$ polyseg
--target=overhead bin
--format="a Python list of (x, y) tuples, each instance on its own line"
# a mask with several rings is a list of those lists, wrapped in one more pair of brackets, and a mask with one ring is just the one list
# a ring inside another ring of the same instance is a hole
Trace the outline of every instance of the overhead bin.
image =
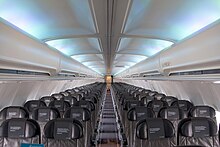
[(71, 58), (64, 55), (58, 51), (49, 47), (45, 44), (31, 37), (23, 32), (23, 33), (16, 28), (10, 24), (4, 22), (0, 22), (0, 31), (1, 29), (0, 38), (0, 45), (1, 43), (0, 50), (0, 72), (5, 75), (13, 73), (13, 74), (20, 73), (35, 75), (41, 75), (56, 76), (60, 74), (68, 74), (77, 76), (82, 73), (87, 76), (91, 77), (92, 76), (97, 75), (95, 72), (89, 69), (80, 63), (76, 61)]
[(160, 70), (159, 66), (160, 68), (158, 56), (152, 56), (152, 57), (145, 60), (136, 65), (131, 68), (128, 69), (124, 72), (122, 74), (123, 77), (138, 77), (142, 76), (140, 77), (146, 76), (159, 75), (160, 73), (159, 68)]
[(175, 45), (175, 46), (168, 49), (160, 53), (160, 64), (161, 70), (163, 74), (168, 76), (175, 75), (190, 75), (210, 73), (210, 74), (214, 73), (217, 74), (216, 70), (220, 69), (220, 48), (219, 50), (220, 43), (219, 39), (220, 29), (220, 25), (219, 23), (215, 25), (188, 39)]
[(202, 30), (198, 33), (188, 38), (181, 42), (174, 45), (167, 49), (160, 52), (154, 56), (147, 59), (126, 70), (119, 74), (115, 76), (120, 77), (132, 77), (132, 75), (139, 75), (138, 77), (152, 77), (156, 78), (160, 77), (165, 78), (173, 76), (184, 76), (189, 75), (193, 76), (210, 75), (220, 75), (220, 48), (219, 50), (220, 43), (219, 39), (220, 29), (220, 23), (215, 23)]

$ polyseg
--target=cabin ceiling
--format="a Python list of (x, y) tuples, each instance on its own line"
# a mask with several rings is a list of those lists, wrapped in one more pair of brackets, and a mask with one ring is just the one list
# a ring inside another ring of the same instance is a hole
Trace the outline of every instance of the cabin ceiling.
[(58, 50), (99, 73), (105, 75), (114, 75), (132, 66), (141, 61), (146, 59), (162, 50), (167, 48), (187, 37), (208, 25), (216, 21), (220, 18), (220, 0), (129, 0), (15, 0), (0, 0), (0, 17), (16, 26), (25, 32), (31, 35), (50, 46)]

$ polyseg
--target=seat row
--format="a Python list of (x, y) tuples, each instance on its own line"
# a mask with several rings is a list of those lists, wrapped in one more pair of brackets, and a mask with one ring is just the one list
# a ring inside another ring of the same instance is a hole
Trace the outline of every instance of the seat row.
[[(132, 87), (132, 91), (130, 85), (119, 83), (113, 85), (114, 92), (118, 101), (118, 106), (121, 112), (120, 114), (122, 118), (124, 127), (129, 144), (129, 146), (134, 146), (136, 135), (137, 135), (136, 130), (137, 125), (135, 124), (139, 121), (150, 118), (155, 120), (158, 119), (165, 119), (171, 123), (173, 127), (176, 140), (175, 145), (179, 144), (177, 140), (178, 128), (179, 122), (186, 118), (191, 119), (195, 119), (191, 117), (201, 117), (210, 119), (216, 124), (215, 111), (212, 107), (208, 106), (195, 106), (190, 102), (186, 100), (179, 100), (176, 98), (171, 96), (167, 96), (154, 91), (146, 90), (142, 88)], [(134, 97), (138, 95), (140, 97)], [(194, 143), (198, 146), (199, 144)], [(179, 145), (184, 145), (183, 143)], [(163, 144), (159, 145), (159, 147)]]
[(0, 145), (6, 147), (17, 147), (21, 146), (21, 143), (36, 144), (44, 144), (44, 147), (73, 147), (71, 146), (78, 147), (83, 147), (87, 144), (85, 144), (85, 139), (83, 129), (84, 129), (82, 124), (83, 123), (78, 120), (74, 119), (68, 119), (62, 118), (58, 119), (54, 119), (47, 122), (42, 133), (39, 125), (36, 121), (32, 119), (22, 118), (14, 118), (6, 120), (1, 124), (0, 139)]
[[(57, 93), (50, 96), (45, 96), (38, 100), (30, 100), (24, 103), (24, 107), (20, 106), (9, 106), (2, 109), (0, 113), (1, 130), (3, 130), (0, 135), (0, 145), (5, 144), (4, 146), (8, 147), (15, 146), (21, 146), (19, 145), (13, 145), (11, 144), (30, 143), (43, 143), (46, 147), (55, 146), (53, 147), (71, 146), (75, 146), (79, 147), (90, 146), (90, 138), (94, 131), (94, 127), (96, 122), (97, 117), (97, 113), (99, 109), (99, 102), (102, 97), (105, 88), (105, 84), (95, 83), (96, 84), (87, 85), (82, 87), (78, 87), (73, 89), (69, 89), (64, 92)], [(81, 95), (81, 97), (76, 98), (75, 95)]]

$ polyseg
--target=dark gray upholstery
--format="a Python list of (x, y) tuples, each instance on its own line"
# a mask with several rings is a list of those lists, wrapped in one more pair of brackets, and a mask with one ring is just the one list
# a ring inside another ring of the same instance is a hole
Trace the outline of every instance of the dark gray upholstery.
[(127, 112), (127, 116), (128, 122), (126, 122), (125, 127), (125, 134), (126, 134), (129, 145), (129, 146), (133, 146), (133, 144), (135, 141), (135, 133), (136, 125), (137, 121), (149, 118), (155, 118), (155, 114), (153, 110), (149, 108), (142, 106), (136, 106), (138, 107), (134, 107), (128, 110), (130, 111)]
[(166, 96), (160, 99), (167, 102), (170, 107), (173, 102), (179, 100), (175, 97), (171, 96)]
[(46, 147), (84, 147), (84, 142), (82, 141), (83, 135), (83, 127), (80, 121), (73, 119), (62, 118), (58, 119), (51, 120), (45, 125), (44, 132), (45, 136), (43, 138), (43, 142), (42, 142), (45, 146)]
[(9, 119), (3, 122), (0, 128), (0, 146), (9, 147), (19, 147), (21, 143), (32, 143), (39, 144), (40, 142), (40, 128), (37, 122), (33, 120), (24, 118), (11, 118), (13, 119)]
[(56, 100), (52, 101), (49, 105), (50, 107), (54, 107), (58, 109), (60, 113), (61, 117), (62, 117), (64, 112), (70, 107), (71, 107), (70, 103), (61, 99), (62, 100)]
[(147, 107), (152, 108), (155, 113), (156, 117), (158, 114), (159, 110), (163, 107), (164, 107), (168, 106), (167, 102), (159, 100), (153, 100), (149, 102), (147, 106)]
[(160, 100), (162, 98), (166, 97), (166, 95), (161, 93), (157, 93), (159, 94), (155, 94), (154, 97), (155, 98), (158, 100)]
[(77, 101), (78, 100), (74, 97), (70, 96), (64, 96), (64, 97), (59, 100), (61, 100), (69, 102), (69, 103), (72, 107)]
[(131, 108), (133, 107), (140, 106), (140, 101), (138, 100), (130, 99), (126, 99), (124, 102), (123, 109), (121, 113), (121, 116), (122, 122), (125, 128), (127, 123), (128, 125), (129, 122), (127, 118), (127, 111)]
[(138, 122), (136, 126), (136, 136), (135, 147), (141, 146), (145, 147), (172, 147), (176, 145), (177, 145), (175, 138), (175, 132), (174, 128), (172, 124), (169, 120), (165, 119), (158, 118), (155, 118), (151, 119), (145, 119)]
[(193, 107), (193, 105), (190, 101), (186, 100), (176, 100), (178, 101), (174, 101), (171, 105), (172, 106), (176, 106), (182, 109), (187, 112)]
[(29, 114), (27, 110), (23, 107), (19, 106), (8, 106), (10, 107), (5, 107), (5, 108), (1, 110), (0, 115), (0, 124), (7, 119), (16, 118), (29, 118)]
[(209, 147), (219, 147), (219, 140), (217, 130), (217, 126), (216, 122), (212, 119), (203, 117), (199, 117), (195, 118), (188, 118), (183, 120), (179, 123), (178, 132), (178, 144), (181, 145), (199, 145)]
[(84, 146), (90, 146), (90, 136), (91, 136), (93, 131), (91, 119), (91, 113), (89, 109), (75, 106), (72, 107), (66, 110), (64, 114), (64, 118), (72, 118), (78, 120), (82, 123), (84, 130), (83, 128), (84, 139), (83, 137)]
[(59, 100), (64, 97), (63, 95), (59, 93), (54, 93), (56, 94), (52, 94), (51, 96), (57, 99), (58, 100)]
[(184, 111), (178, 107), (171, 106), (169, 107), (165, 107), (161, 108), (158, 114), (158, 117), (161, 118), (167, 119), (171, 121), (173, 125), (175, 130), (175, 134), (177, 134), (178, 126), (179, 122), (183, 119), (188, 117), (187, 116), (188, 114)]
[(141, 106), (147, 106), (149, 102), (155, 99), (153, 96), (144, 96), (146, 97), (142, 97), (140, 103)]
[(150, 96), (153, 96), (159, 93), (155, 91), (151, 91), (147, 94)]
[(56, 118), (60, 118), (60, 114), (58, 109), (54, 107), (41, 107), (36, 109), (31, 113), (30, 118), (35, 120), (37, 121), (39, 125), (41, 130), (41, 134), (42, 136), (44, 135), (43, 132), (44, 127), (48, 121)]
[(45, 102), (48, 107), (50, 105), (48, 104), (52, 101), (57, 100), (55, 97), (49, 96), (45, 96), (41, 98), (40, 99), (40, 100)]
[(86, 97), (83, 97), (82, 100), (89, 101), (93, 102), (92, 103), (91, 105), (95, 106), (94, 107), (95, 120), (97, 117), (97, 115), (100, 109), (100, 106), (96, 97), (94, 94), (92, 94)]
[(37, 108), (46, 106), (46, 103), (40, 100), (29, 100), (31, 101), (27, 101), (24, 105), (24, 106), (30, 113), (35, 109)]
[(194, 117), (205, 117), (214, 119), (216, 122), (216, 116), (215, 109), (209, 106), (195, 106), (191, 108), (189, 114), (189, 116)]
[(62, 94), (65, 98), (65, 96), (69, 96), (70, 94), (69, 93), (65, 91), (66, 92), (60, 92), (60, 94)]

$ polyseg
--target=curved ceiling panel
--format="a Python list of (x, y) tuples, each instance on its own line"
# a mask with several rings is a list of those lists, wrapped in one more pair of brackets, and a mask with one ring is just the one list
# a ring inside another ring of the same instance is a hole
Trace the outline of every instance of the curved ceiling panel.
[(29, 34), (53, 47), (76, 60), (100, 73), (107, 74), (114, 74), (132, 66), (137, 63), (172, 45), (174, 43), (178, 42), (204, 27), (220, 18), (220, 4), (219, 0), (104, 0), (17, 0), (0, 0), (0, 17), (16, 26)]
[(18, 0), (14, 1), (6, 0), (0, 0), (0, 17), (6, 20), (28, 33), (37, 38), (42, 40), (47, 39), (66, 36), (79, 35), (95, 34), (96, 32), (88, 0)]
[(184, 38), (197, 31), (220, 18), (220, 4), (219, 0), (202, 0), (204, 1), (198, 0), (159, 0), (133, 0), (131, 8), (124, 31), (123, 33), (133, 35), (141, 35), (148, 36), (151, 38), (160, 38), (165, 40), (169, 40), (178, 41)]
[(142, 55), (138, 55), (124, 54), (116, 54), (115, 61), (113, 65), (113, 75), (117, 74), (134, 65), (137, 63), (138, 63), (146, 59), (147, 59), (147, 57)]
[(137, 55), (123, 54), (116, 54), (115, 60), (120, 61), (124, 61), (133, 62), (137, 63), (145, 59), (147, 59), (147, 57), (142, 55)]
[(154, 39), (138, 38), (122, 38), (118, 49), (118, 53), (133, 54), (145, 55), (145, 56), (149, 57), (166, 48), (172, 45), (174, 43), (167, 41)]
[(102, 54), (84, 54), (80, 55), (75, 55), (71, 56), (71, 57), (79, 62), (83, 62), (94, 61), (103, 61), (103, 58)]
[(45, 42), (50, 46), (57, 49), (58, 50), (69, 56), (71, 56), (81, 54), (99, 54), (101, 51), (99, 44), (99, 42), (97, 38), (73, 38), (71, 39), (62, 39), (49, 41)]
[(75, 60), (76, 60), (86, 66), (101, 74), (104, 74), (105, 72), (105, 65), (102, 54), (83, 54), (81, 55), (76, 55), (70, 56)]

